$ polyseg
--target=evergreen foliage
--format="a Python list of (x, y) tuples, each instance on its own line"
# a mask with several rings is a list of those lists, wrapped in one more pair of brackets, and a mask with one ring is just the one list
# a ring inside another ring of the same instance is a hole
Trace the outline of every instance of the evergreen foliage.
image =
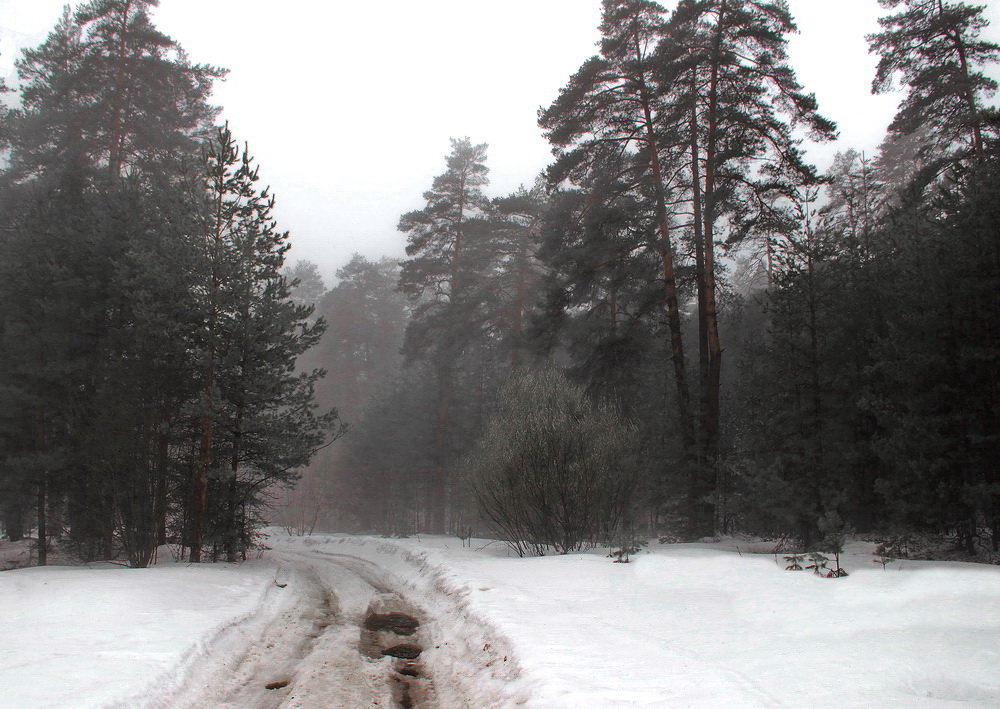
[(225, 72), (191, 64), (178, 45), (153, 27), (148, 14), (154, 0), (93, 0), (64, 15), (42, 46), (25, 52), (16, 65), (22, 82), (20, 105), (9, 116), (10, 163), (0, 179), (4, 205), (0, 295), (0, 490), (6, 491), (3, 522), (14, 537), (35, 529), (40, 565), (45, 563), (50, 536), (60, 536), (85, 559), (126, 557), (132, 566), (148, 566), (158, 546), (172, 540), (189, 546), (191, 561), (199, 561), (205, 546), (233, 561), (254, 544), (270, 485), (291, 483), (316, 448), (338, 433), (335, 412), (317, 414), (312, 393), (321, 371), (295, 374), (295, 359), (319, 339), (323, 324), (310, 320), (312, 308), (292, 302), (289, 283), (281, 274), (288, 239), (271, 220), (272, 199), (253, 185), (259, 178), (246, 151), (238, 152), (227, 126), (211, 137), (216, 109), (206, 102), (213, 81)]
[(987, 22), (983, 15), (984, 7), (940, 0), (878, 0), (884, 9), (900, 11), (880, 18), (882, 31), (868, 36), (870, 50), (881, 58), (871, 88), (876, 94), (894, 90), (898, 80), (902, 80), (905, 96), (889, 128), (892, 136), (919, 135), (918, 161), (935, 174), (953, 162), (971, 155), (981, 156), (985, 148), (984, 130), (989, 130), (983, 98), (996, 92), (997, 82), (982, 72), (983, 67), (1000, 59), (1000, 46), (978, 39)]
[[(868, 41), (879, 58), (873, 91), (904, 90), (903, 100), (878, 156), (844, 150), (822, 177), (803, 157), (800, 140), (831, 140), (835, 130), (797, 79), (785, 48), (795, 27), (785, 1), (680, 0), (670, 10), (650, 0), (604, 0), (598, 52), (580, 66), (538, 120), (555, 156), (543, 178), (506, 196), (490, 195), (485, 145), (456, 139), (421, 208), (400, 217), (406, 260), (352, 258), (328, 292), (314, 263), (285, 264), (289, 238), (274, 224), (274, 203), (247, 148), (216, 122), (209, 91), (224, 70), (194, 63), (150, 22), (156, 0), (91, 0), (65, 13), (44, 42), (18, 59), (20, 103), (0, 113), (0, 144), (9, 158), (0, 185), (0, 521), (10, 539), (35, 535), (40, 564), (56, 535), (86, 559), (122, 557), (144, 567), (167, 540), (187, 546), (191, 560), (241, 558), (254, 543), (272, 494), (281, 489), (287, 504), (317, 506), (313, 518), (348, 529), (395, 534), (456, 531), (467, 537), (485, 520), (519, 553), (572, 550), (612, 541), (626, 558), (643, 521), (652, 533), (694, 538), (738, 530), (793, 539), (816, 554), (787, 556), (788, 568), (840, 577), (839, 554), (853, 529), (896, 538), (913, 532), (949, 535), (966, 554), (1000, 558), (1000, 240), (1000, 122), (990, 102), (1000, 48), (981, 39), (983, 7), (947, 0), (879, 0), (888, 13)], [(298, 497), (288, 491), (316, 452), (345, 431), (333, 404), (352, 420), (353, 437), (316, 457)], [(884, 545), (876, 561), (887, 564), (897, 552)]]

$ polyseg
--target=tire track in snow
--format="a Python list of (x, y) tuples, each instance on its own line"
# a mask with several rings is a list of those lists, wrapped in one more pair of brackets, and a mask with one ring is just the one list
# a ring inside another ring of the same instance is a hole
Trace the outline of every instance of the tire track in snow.
[[(460, 594), (453, 594), (432, 571), (408, 558), (403, 580), (382, 565), (359, 555), (332, 552), (317, 547), (328, 542), (295, 548), (294, 540), (278, 540), (267, 554), (277, 565), (276, 587), (267, 592), (268, 599), (254, 616), (220, 632), (183, 671), (183, 676), (173, 683), (182, 689), (145, 705), (150, 709), (216, 707), (234, 709), (307, 709), (332, 707), (413, 709), (512, 707), (524, 703), (526, 696), (510, 697), (509, 684), (520, 672), (504, 641), (491, 627), (471, 615)], [(419, 629), (412, 638), (377, 633), (373, 650), (372, 633), (363, 627), (372, 614), (402, 612), (417, 618)], [(382, 650), (413, 644), (420, 657), (403, 657), (381, 656)], [(283, 686), (268, 689), (273, 682)]]
[(521, 681), (521, 671), (507, 639), (490, 623), (473, 612), (468, 601), (469, 589), (424, 555), (382, 538), (341, 536), (288, 537), (277, 534), (271, 540), (276, 558), (288, 560), (290, 555), (298, 558), (323, 559), (337, 566), (348, 566), (386, 597), (401, 600), (416, 610), (420, 618), (423, 650), (420, 660), (433, 680), (436, 699), (440, 707), (480, 709), (523, 706), (530, 698), (530, 687)]
[[(384, 681), (357, 652), (358, 627), (354, 619), (343, 612), (337, 590), (314, 564), (302, 562), (278, 567), (285, 585), (279, 592), (288, 596), (261, 610), (261, 615), (234, 628), (210, 646), (203, 657), (190, 669), (180, 692), (149, 706), (191, 709), (209, 706), (236, 709), (276, 709), (280, 707), (389, 706), (390, 692)], [(363, 581), (342, 577), (343, 585), (356, 591), (368, 587)], [(267, 684), (283, 684), (275, 689), (268, 689)], [(346, 569), (340, 576), (351, 576)]]

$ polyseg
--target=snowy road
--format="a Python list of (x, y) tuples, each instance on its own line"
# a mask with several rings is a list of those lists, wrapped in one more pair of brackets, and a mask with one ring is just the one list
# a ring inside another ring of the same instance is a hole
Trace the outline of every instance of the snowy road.
[(537, 558), (513, 558), (502, 545), (481, 539), (470, 548), (452, 537), (392, 539), (338, 535), (291, 537), (273, 529), (269, 552), (244, 564), (185, 564), (165, 558), (150, 570), (112, 566), (31, 568), (0, 573), (0, 709), (163, 709), (177, 707), (348, 707), (394, 707), (578, 709), (705, 707), (1000, 707), (1000, 566), (897, 560), (886, 569), (871, 560), (872, 543), (855, 541), (842, 559), (851, 576), (835, 580), (785, 570), (778, 555), (751, 553), (752, 539), (688, 545), (652, 544), (630, 564), (611, 564), (602, 551)]
[(223, 632), (190, 669), (180, 692), (151, 701), (148, 707), (306, 707), (441, 707), (506, 706), (518, 701), (504, 699), (507, 683), (517, 675), (516, 665), (488, 630), (467, 614), (460, 600), (432, 582), (414, 585), (411, 577), (405, 583), (388, 567), (378, 563), (378, 549), (367, 548), (377, 559), (315, 547), (295, 538), (275, 538), (268, 556), (278, 565), (275, 580), (259, 612)]

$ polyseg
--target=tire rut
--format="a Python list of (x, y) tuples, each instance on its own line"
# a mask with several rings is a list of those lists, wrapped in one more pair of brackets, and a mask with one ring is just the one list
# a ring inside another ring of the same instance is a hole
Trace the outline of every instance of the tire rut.
[(276, 584), (280, 590), (271, 589), (273, 593), (289, 594), (289, 599), (281, 598), (282, 611), (254, 631), (251, 626), (234, 628), (215, 646), (208, 648), (204, 659), (195, 666), (180, 692), (164, 706), (189, 708), (209, 706), (216, 707), (271, 709), (282, 706), (296, 680), (298, 664), (310, 655), (330, 627), (339, 624), (340, 611), (336, 595), (324, 584), (314, 569), (306, 569), (289, 571), (287, 584)]

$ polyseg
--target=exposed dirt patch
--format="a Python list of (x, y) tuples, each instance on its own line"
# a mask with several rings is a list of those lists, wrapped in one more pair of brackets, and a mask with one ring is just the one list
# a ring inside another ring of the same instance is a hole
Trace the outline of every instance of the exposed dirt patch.
[(371, 631), (388, 631), (403, 636), (413, 635), (419, 627), (420, 623), (417, 618), (407, 613), (398, 612), (372, 613), (364, 619), (364, 629)]
[(415, 659), (419, 657), (423, 649), (421, 646), (411, 643), (401, 643), (382, 650), (382, 654), (388, 656), (403, 659)]
[[(382, 594), (369, 608), (361, 625), (359, 644), (359, 653), (373, 661), (386, 657), (393, 658), (389, 679), (392, 702), (401, 709), (416, 709), (433, 707), (437, 702), (432, 681), (422, 664), (417, 661), (424, 649), (424, 643), (420, 636), (420, 621), (417, 611), (395, 594)], [(400, 642), (405, 637), (407, 642)]]

